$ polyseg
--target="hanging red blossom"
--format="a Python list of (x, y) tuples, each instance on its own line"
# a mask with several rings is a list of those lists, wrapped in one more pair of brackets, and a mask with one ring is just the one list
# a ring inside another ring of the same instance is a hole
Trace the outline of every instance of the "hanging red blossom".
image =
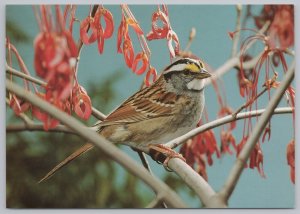
[[(141, 52), (137, 54), (133, 62), (132, 67), (133, 72), (137, 74), (138, 75), (139, 75), (143, 74), (149, 65), (148, 57), (147, 56), (144, 52)], [(138, 69), (138, 65), (141, 61), (141, 65)]]
[(97, 29), (101, 29), (103, 28), (101, 24), (101, 19), (103, 16), (105, 23), (105, 29), (103, 29), (103, 35), (104, 39), (106, 39), (110, 38), (113, 34), (114, 29), (114, 25), (113, 16), (111, 12), (102, 6), (100, 6), (95, 14), (95, 18), (96, 27)]
[[(97, 30), (94, 17), (88, 16), (83, 20), (81, 21), (80, 28), (80, 37), (82, 42), (87, 45), (92, 43), (96, 41), (97, 39)], [(92, 32), (89, 36), (88, 29), (90, 28)]]
[[(155, 82), (157, 78), (157, 73), (156, 69), (151, 66), (150, 66), (148, 71), (147, 72), (146, 76), (144, 80), (145, 83), (147, 87), (151, 85), (151, 83)], [(152, 75), (152, 79), (150, 82), (151, 77)]]
[(233, 153), (231, 149), (230, 148), (230, 144), (234, 149), (236, 152), (237, 148), (234, 136), (233, 137), (232, 132), (228, 131), (230, 132), (221, 131), (221, 152), (224, 153), (229, 153), (231, 156)]
[(286, 154), (287, 156), (287, 162), (290, 167), (290, 176), (291, 180), (295, 185), (295, 140), (292, 140), (287, 146)]
[(180, 148), (180, 153), (186, 158), (187, 164), (191, 166), (193, 168), (206, 180), (207, 180), (206, 165), (205, 156), (209, 165), (213, 164), (212, 154), (216, 154), (217, 158), (220, 158), (220, 152), (218, 148), (216, 139), (212, 130), (208, 130), (194, 137), (186, 143)]
[[(113, 34), (114, 29), (114, 25), (113, 16), (111, 12), (102, 6), (99, 6), (96, 11), (93, 15), (91, 14), (82, 21), (80, 27), (80, 34), (81, 40), (84, 44), (88, 45), (97, 41), (98, 50), (100, 54), (102, 54), (104, 49), (104, 45), (105, 39), (106, 39), (110, 38)], [(101, 20), (103, 16), (105, 23), (105, 28), (102, 27)], [(88, 29), (91, 29), (92, 32), (89, 34)]]
[[(263, 170), (263, 153), (262, 151), (259, 143), (257, 143), (252, 151), (250, 155), (249, 166), (251, 169), (256, 168), (262, 177), (266, 177)], [(241, 141), (237, 146), (237, 152), (236, 156), (238, 156), (243, 148), (248, 139), (248, 136), (244, 136)], [(248, 167), (248, 164), (246, 164), (245, 167)]]
[(41, 32), (35, 40), (34, 45), (35, 52), (34, 63), (37, 74), (48, 82), (47, 87), (48, 90), (52, 90), (55, 97), (55, 99), (63, 100), (70, 96), (71, 90), (71, 86), (74, 73), (75, 59), (77, 55), (77, 48), (75, 43), (72, 37), (68, 31), (61, 32), (63, 33), (55, 32)]
[(265, 128), (262, 139), (262, 142), (264, 142), (266, 138), (267, 135), (268, 137), (268, 142), (270, 140), (271, 134), (271, 125), (270, 124), (272, 123), (269, 122), (268, 126)]
[[(178, 37), (176, 33), (172, 30), (168, 15), (168, 11), (166, 5), (163, 5), (162, 10), (159, 7), (158, 11), (153, 13), (152, 18), (152, 30), (147, 34), (146, 38), (150, 41), (156, 39), (167, 39), (167, 42), (171, 57), (173, 58), (178, 55), (179, 55), (180, 49), (180, 45)], [(161, 27), (158, 26), (158, 23), (162, 23)], [(173, 44), (172, 44), (174, 41), (174, 47)]]
[[(123, 4), (125, 5), (121, 5), (122, 11), (122, 16), (120, 24), (118, 28), (117, 43), (117, 52), (123, 54), (125, 63), (135, 74), (140, 75), (144, 73), (148, 69), (145, 79), (146, 86), (150, 86), (150, 78), (152, 75), (152, 82), (156, 80), (156, 75), (157, 75), (156, 71), (150, 64), (150, 51), (145, 39), (144, 34), (133, 14), (127, 5)], [(133, 29), (139, 40), (142, 51), (135, 55), (135, 53), (131, 38), (129, 32), (129, 26)]]
[(268, 32), (270, 37), (270, 41), (273, 47), (279, 48), (283, 50), (293, 45), (294, 43), (294, 5), (265, 5), (261, 12), (260, 16), (254, 16), (255, 23), (258, 28), (262, 27), (267, 20), (271, 23)]
[(13, 97), (11, 97), (9, 105), (15, 113), (17, 115), (19, 115), (24, 112), (28, 110), (31, 105), (30, 103), (26, 102), (25, 101), (20, 99), (14, 95), (11, 96)]
[[(59, 124), (59, 120), (52, 118), (49, 114), (42, 111), (38, 108), (34, 106), (32, 108), (32, 115), (39, 120), (43, 122), (43, 126), (46, 131), (52, 128), (54, 128)], [(50, 101), (46, 99), (46, 95), (41, 93), (37, 93), (37, 97), (38, 95), (40, 98), (45, 100), (49, 102)], [(62, 103), (58, 101), (57, 100), (56, 103), (51, 102), (53, 103), (51, 104), (55, 104), (57, 108), (62, 108)], [(56, 101), (52, 100), (53, 101), (55, 102)]]
[[(48, 6), (40, 6), (40, 14), (37, 14), (37, 18), (41, 17), (40, 22), (41, 31), (35, 40), (34, 46), (35, 52), (34, 63), (37, 75), (43, 78), (48, 83), (45, 87), (45, 93), (36, 93), (42, 98), (54, 105), (61, 110), (69, 114), (71, 114), (72, 109), (80, 117), (86, 120), (91, 114), (91, 102), (86, 92), (78, 83), (75, 71), (76, 60), (78, 52), (77, 46), (70, 32), (65, 27), (68, 9), (64, 10), (66, 11), (63, 17), (58, 6), (55, 7), (56, 15), (56, 22), (52, 24), (51, 15), (51, 8)], [(101, 32), (102, 28), (99, 27), (100, 20), (98, 20), (98, 26), (94, 18), (90, 16), (85, 19), (81, 22), (80, 32), (83, 43), (88, 44), (95, 41), (99, 38), (107, 38), (112, 35), (112, 31), (109, 20), (111, 14), (102, 8), (98, 9), (105, 18), (107, 25), (105, 29), (105, 34)], [(44, 129), (47, 130), (53, 128), (59, 124), (59, 121), (51, 117), (37, 108), (33, 106), (32, 111), (33, 116), (40, 120), (44, 123)], [(98, 41), (99, 48), (99, 52), (103, 52), (103, 41)], [(74, 15), (75, 11), (71, 12), (71, 19), (75, 19)], [(89, 36), (87, 31), (90, 28), (92, 32), (90, 36)], [(100, 19), (100, 15), (96, 18)]]
[(126, 65), (130, 68), (132, 68), (132, 66), (134, 59), (134, 50), (132, 42), (130, 38), (128, 36), (128, 39), (127, 37), (123, 43), (123, 52), (122, 50), (124, 58), (124, 59), (126, 63)]
[(72, 103), (74, 110), (75, 113), (81, 118), (85, 120), (87, 120), (90, 116), (92, 112), (92, 107), (91, 109), (92, 104), (90, 98), (87, 93), (85, 89), (81, 86), (77, 85), (79, 86), (77, 86), (73, 88), (72, 97)]
[[(9, 39), (7, 37), (6, 42), (7, 52), (8, 58), (7, 62), (10, 67), (12, 67), (12, 57), (13, 53), (16, 58), (21, 72), (29, 76), (31, 76), (22, 58), (14, 45), (11, 44)], [(8, 97), (9, 103), (9, 105), (16, 115), (20, 115), (21, 113), (25, 112), (30, 109), (31, 105), (32, 104), (18, 97), (14, 94), (9, 93)], [(29, 87), (29, 83), (30, 82), (25, 79), (23, 79), (24, 89), (30, 91), (31, 91), (31, 88)], [(37, 92), (37, 88), (35, 84), (31, 82), (33, 87), (34, 91)], [(10, 75), (10, 79), (12, 80), (12, 75)]]
[(251, 169), (256, 168), (262, 177), (264, 178), (266, 177), (263, 170), (263, 153), (261, 149), (259, 144), (257, 143), (254, 148), (252, 152), (251, 153), (250, 158), (250, 162), (249, 166)]

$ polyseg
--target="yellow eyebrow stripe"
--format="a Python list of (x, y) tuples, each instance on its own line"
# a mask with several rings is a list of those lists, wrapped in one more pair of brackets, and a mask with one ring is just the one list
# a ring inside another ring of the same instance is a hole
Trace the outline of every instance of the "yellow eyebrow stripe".
[(192, 72), (200, 72), (200, 70), (198, 66), (197, 66), (193, 63), (189, 64), (187, 64), (186, 67), (186, 69), (190, 70)]

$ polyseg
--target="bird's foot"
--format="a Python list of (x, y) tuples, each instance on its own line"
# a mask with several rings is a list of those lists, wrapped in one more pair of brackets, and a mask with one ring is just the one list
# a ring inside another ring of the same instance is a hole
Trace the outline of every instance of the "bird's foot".
[(162, 144), (152, 144), (148, 145), (150, 152), (149, 152), (152, 158), (156, 161), (160, 163), (162, 163), (166, 170), (171, 171), (172, 171), (168, 166), (168, 162), (173, 158), (178, 158), (186, 162), (185, 158), (180, 154), (175, 151), (169, 147), (166, 146)]

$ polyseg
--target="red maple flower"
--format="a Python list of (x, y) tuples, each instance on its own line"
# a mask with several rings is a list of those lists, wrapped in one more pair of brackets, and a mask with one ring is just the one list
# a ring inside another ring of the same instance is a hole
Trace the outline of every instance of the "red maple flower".
[[(263, 169), (263, 153), (262, 151), (259, 143), (256, 143), (256, 144), (250, 155), (249, 166), (251, 169), (256, 168), (262, 177), (266, 177), (265, 176)], [(244, 136), (241, 141), (237, 146), (237, 152), (236, 156), (238, 156), (243, 148), (248, 139), (248, 136)], [(248, 167), (248, 164), (246, 164), (245, 167)]]
[[(32, 115), (39, 120), (43, 122), (43, 126), (46, 131), (52, 128), (54, 128), (59, 124), (59, 120), (52, 118), (49, 114), (42, 111), (38, 108), (36, 106), (32, 106)], [(63, 106), (61, 102), (56, 100), (51, 100), (52, 104), (57, 105), (55, 106), (61, 109), (62, 109), (62, 105)], [(40, 97), (40, 98), (45, 100), (49, 102), (49, 101), (50, 100), (46, 99), (46, 95), (42, 93), (37, 93), (36, 95)], [(57, 103), (52, 103), (55, 102)]]
[(193, 168), (206, 180), (208, 179), (206, 171), (206, 165), (205, 156), (209, 165), (213, 164), (212, 154), (216, 154), (217, 158), (220, 158), (220, 152), (218, 148), (216, 139), (214, 135), (213, 130), (208, 130), (196, 136), (191, 139), (180, 148), (180, 153), (184, 156), (186, 160), (188, 165), (189, 165)]
[[(128, 17), (126, 18), (124, 13), (122, 10), (122, 19), (118, 29), (117, 48), (117, 52), (119, 53), (123, 53), (124, 59), (126, 63), (129, 68), (133, 68), (132, 67), (135, 60), (135, 63), (140, 60), (141, 56), (145, 55), (147, 54), (143, 51), (145, 53), (139, 53), (135, 58), (134, 55), (134, 49), (129, 33), (129, 26), (133, 27), (132, 28), (138, 36), (143, 35), (143, 31), (135, 20), (134, 17)], [(147, 66), (143, 69), (143, 72), (141, 71), (137, 73), (142, 73), (146, 70)], [(124, 9), (125, 7), (127, 12), (129, 10), (129, 8), (124, 6)], [(123, 42), (123, 46), (121, 49), (122, 41)], [(137, 68), (135, 67), (136, 68), (132, 70), (136, 73), (135, 69)], [(129, 11), (128, 13), (132, 16), (133, 16)]]
[(270, 140), (271, 132), (271, 122), (269, 122), (267, 127), (265, 129), (263, 134), (262, 141), (263, 143), (265, 140), (266, 136), (268, 136), (268, 142)]
[(235, 139), (231, 131), (221, 131), (221, 152), (224, 153), (229, 153), (231, 156), (233, 153), (230, 148), (230, 145), (232, 145), (232, 146), (236, 152), (237, 148), (236, 144)]
[[(161, 39), (166, 38), (170, 28), (170, 25), (169, 20), (166, 14), (160, 10), (158, 11), (153, 13), (152, 16), (152, 31), (149, 32), (147, 36), (147, 39), (150, 41), (154, 39)], [(162, 27), (158, 27), (158, 23), (162, 23)]]
[[(166, 5), (162, 5), (162, 11), (159, 7), (158, 11), (154, 12), (152, 16), (152, 30), (148, 33), (146, 37), (149, 41), (157, 39), (167, 39), (167, 42), (171, 57), (173, 58), (178, 55), (179, 55), (180, 49), (180, 45), (178, 37), (176, 33), (172, 30), (171, 25), (169, 20), (168, 11)], [(159, 27), (158, 23), (162, 23), (162, 27)], [(173, 42), (175, 43), (173, 47)]]
[(72, 103), (74, 111), (79, 117), (85, 120), (87, 120), (90, 116), (92, 112), (92, 107), (91, 109), (92, 104), (90, 98), (87, 93), (85, 89), (81, 86), (78, 85), (74, 87), (72, 93)]
[(113, 16), (111, 12), (102, 6), (100, 6), (95, 14), (95, 18), (96, 28), (101, 29), (104, 27), (101, 24), (101, 19), (103, 16), (105, 23), (105, 29), (103, 29), (103, 35), (104, 39), (106, 39), (110, 38), (113, 34), (114, 29), (114, 25)]
[(294, 139), (287, 145), (287, 149), (286, 152), (288, 165), (290, 166), (290, 176), (291, 180), (295, 185), (295, 141)]
[(30, 108), (31, 104), (17, 97), (15, 96), (17, 95), (12, 95), (11, 99), (10, 100), (9, 105), (15, 113), (16, 115), (20, 115), (22, 113), (26, 111)]
[(123, 38), (126, 34), (127, 37), (128, 34), (126, 33), (127, 29), (125, 28), (127, 28), (126, 21), (124, 14), (122, 12), (122, 18), (120, 24), (118, 28), (117, 41), (117, 51), (118, 53), (122, 53), (122, 49), (121, 47)]
[[(151, 83), (155, 82), (157, 78), (157, 73), (156, 69), (151, 66), (149, 66), (149, 70), (148, 70), (145, 78), (144, 81), (147, 87), (151, 85)], [(151, 75), (152, 77), (152, 81), (150, 81)]]
[[(78, 53), (76, 44), (70, 32), (65, 28), (66, 20), (63, 20), (59, 7), (56, 5), (56, 24), (52, 23), (51, 18), (51, 8), (47, 6), (41, 6), (40, 9), (41, 22), (40, 20), (41, 29), (43, 29), (36, 38), (34, 43), (35, 53), (34, 63), (37, 75), (38, 75), (48, 82), (44, 90), (46, 90), (45, 94), (41, 93), (36, 94), (70, 115), (73, 109), (77, 115), (83, 119), (88, 119), (91, 114), (91, 102), (86, 92), (78, 83), (75, 71), (76, 58)], [(110, 20), (111, 14), (106, 10), (100, 7), (97, 11), (99, 13), (96, 17), (96, 20), (90, 16), (85, 19), (81, 24), (80, 32), (82, 41), (87, 44), (93, 42), (99, 38), (104, 39), (112, 35), (111, 23)], [(44, 123), (44, 129), (47, 130), (53, 128), (59, 124), (59, 121), (51, 117), (46, 113), (39, 110), (35, 106), (32, 110), (33, 115)], [(100, 17), (102, 14), (105, 18), (106, 24), (105, 32), (102, 32), (100, 26)], [(103, 41), (98, 40), (99, 52), (103, 52)], [(92, 29), (92, 34), (88, 36), (87, 31), (88, 27)], [(67, 18), (65, 13), (64, 18)]]
[(254, 17), (255, 22), (258, 28), (261, 28), (266, 21), (270, 21), (270, 26), (268, 30), (271, 42), (273, 47), (277, 47), (284, 50), (284, 49), (289, 47), (294, 44), (294, 5), (265, 5), (259, 16)]
[(251, 169), (256, 168), (262, 177), (266, 177), (265, 176), (263, 169), (263, 153), (261, 149), (259, 144), (257, 143), (254, 148), (250, 155), (250, 162), (249, 166)]
[[(93, 17), (91, 14), (82, 21), (80, 27), (80, 33), (81, 41), (85, 44), (87, 45), (93, 43), (97, 41), (98, 50), (100, 54), (102, 54), (104, 49), (104, 41), (109, 38), (113, 35), (114, 27), (114, 25), (113, 16), (111, 12), (102, 6), (100, 6), (99, 5)], [(105, 25), (105, 29), (102, 25), (101, 22), (102, 17), (104, 18)], [(91, 29), (91, 31), (90, 36), (88, 30)]]
[(34, 44), (35, 52), (34, 63), (37, 74), (48, 82), (47, 89), (55, 90), (57, 91), (56, 96), (57, 99), (64, 99), (69, 96), (71, 91), (71, 87), (70, 87), (73, 74), (74, 64), (75, 58), (77, 55), (77, 48), (72, 36), (66, 31), (62, 33), (50, 32), (41, 32), (37, 37)]
[[(16, 58), (21, 72), (29, 76), (31, 76), (22, 58), (14, 45), (10, 43), (9, 37), (8, 39), (7, 37), (6, 42), (7, 52), (8, 58), (7, 62), (10, 67), (12, 67), (12, 55), (13, 53)], [(9, 105), (15, 113), (16, 115), (20, 115), (21, 113), (25, 112), (30, 109), (31, 105), (30, 103), (18, 97), (14, 94), (9, 93), (8, 97), (9, 101)], [(23, 79), (24, 87), (25, 90), (30, 91), (32, 90), (29, 86), (29, 81), (25, 79)], [(33, 87), (34, 91), (37, 92), (37, 88), (35, 84), (31, 82)], [(12, 80), (12, 75), (10, 75), (10, 79)]]
[(132, 42), (130, 38), (131, 37), (127, 37), (127, 39), (126, 37), (123, 43), (123, 50), (122, 50), (124, 58), (125, 61), (127, 66), (130, 68), (132, 68), (132, 66), (134, 59), (134, 50)]
[[(133, 62), (132, 67), (133, 72), (137, 74), (138, 75), (140, 75), (144, 73), (148, 67), (149, 65), (149, 61), (147, 55), (143, 52), (141, 52), (137, 54)], [(141, 65), (138, 70), (138, 65), (141, 61)]]
[[(81, 21), (80, 28), (80, 37), (82, 42), (87, 45), (92, 43), (96, 41), (97, 39), (98, 31), (96, 26), (95, 19), (93, 17), (89, 16), (87, 17)], [(88, 29), (90, 28), (92, 32), (89, 36)]]
[[(156, 80), (157, 73), (155, 69), (150, 65), (150, 51), (145, 39), (144, 34), (138, 23), (135, 18), (128, 6), (124, 4), (125, 5), (121, 5), (122, 11), (122, 16), (120, 24), (118, 28), (117, 43), (117, 52), (123, 54), (126, 65), (136, 74), (139, 75), (143, 74), (148, 69), (145, 79), (146, 86), (149, 86), (151, 83), (150, 78), (152, 75), (152, 83)], [(131, 38), (129, 32), (129, 26), (133, 29), (138, 38), (142, 51), (135, 55), (135, 53)]]

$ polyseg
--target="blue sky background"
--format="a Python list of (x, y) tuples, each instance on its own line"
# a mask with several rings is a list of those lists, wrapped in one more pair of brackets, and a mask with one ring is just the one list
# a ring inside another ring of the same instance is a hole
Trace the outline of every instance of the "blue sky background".
[[(286, 159), (286, 145), (293, 138), (292, 115), (282, 115), (272, 117), (272, 133), (270, 141), (262, 144), (264, 155), (264, 170), (266, 175), (265, 179), (260, 176), (257, 170), (245, 169), (229, 202), (229, 207), (250, 208), (288, 208), (294, 206), (294, 185), (290, 182), (289, 169)], [(236, 19), (235, 5), (219, 5), (215, 6), (207, 5), (172, 6), (168, 9), (173, 30), (177, 33), (182, 48), (184, 48), (191, 28), (196, 27), (197, 35), (191, 49), (194, 53), (202, 58), (213, 68), (217, 68), (230, 58), (232, 43), (227, 33), (234, 30)], [(116, 53), (116, 38), (117, 28), (120, 22), (120, 7), (107, 5), (107, 8), (113, 13), (115, 22), (115, 31), (113, 37), (105, 42), (104, 54), (99, 55), (96, 44), (84, 47), (82, 51), (78, 77), (80, 83), (87, 89), (90, 82), (100, 84), (113, 72), (120, 70), (125, 73), (115, 86), (118, 95), (111, 105), (111, 110), (138, 89), (144, 76), (136, 76), (126, 66), (122, 55)], [(25, 31), (29, 34), (32, 41), (38, 32), (37, 26), (31, 6), (8, 6), (6, 12), (7, 18), (16, 22)], [(220, 159), (214, 158), (214, 164), (207, 168), (209, 182), (216, 191), (222, 187), (235, 160), (235, 156), (226, 155)], [(227, 101), (234, 110), (245, 102), (240, 96), (235, 70), (231, 70), (222, 78), (226, 89)], [(169, 62), (169, 55), (165, 39), (148, 42), (152, 55), (151, 64), (161, 71)], [(129, 6), (146, 34), (151, 28), (151, 16), (156, 6)], [(213, 87), (209, 86), (206, 90), (206, 103), (210, 120), (215, 119), (219, 109)], [(34, 75), (34, 70), (32, 65), (33, 59), (33, 49), (32, 44), (15, 43), (15, 45), (29, 68)], [(163, 178), (166, 172), (162, 167), (150, 160), (154, 173), (159, 177)], [(243, 124), (241, 120), (233, 132), (238, 144), (242, 136)], [(198, 198), (192, 198), (185, 192), (180, 193), (191, 206), (198, 206)], [(76, 12), (79, 19), (86, 17), (88, 10), (88, 6), (80, 6)], [(259, 103), (259, 108), (266, 106), (267, 100), (265, 95)], [(126, 147), (122, 147), (125, 151), (138, 160), (137, 156)], [(250, 19), (247, 23), (247, 27), (255, 27)], [(219, 143), (219, 129), (214, 130)], [(255, 6), (254, 11), (260, 12), (261, 6)], [(280, 106), (285, 106), (287, 102), (282, 102)], [(257, 52), (260, 46), (252, 51)], [(78, 26), (73, 29), (78, 32)], [(102, 106), (96, 106), (100, 111)], [(121, 167), (119, 174), (123, 174)], [(138, 44), (134, 43), (137, 50)]]

